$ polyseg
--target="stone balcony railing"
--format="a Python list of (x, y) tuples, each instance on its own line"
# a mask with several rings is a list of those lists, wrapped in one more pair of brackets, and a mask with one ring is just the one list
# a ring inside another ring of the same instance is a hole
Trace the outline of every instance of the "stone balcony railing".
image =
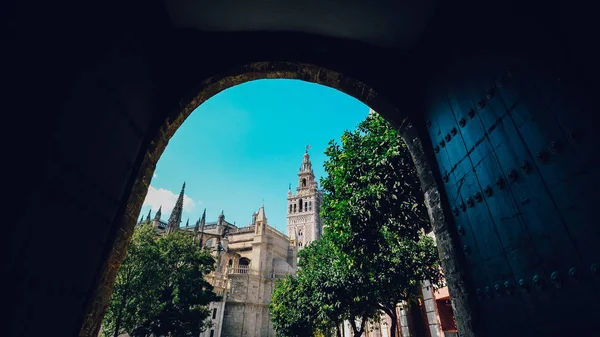
[(227, 268), (227, 274), (230, 275), (250, 275), (259, 276), (260, 272), (256, 270), (248, 268), (250, 267), (248, 266), (241, 265), (234, 268)]
[(239, 233), (254, 232), (255, 226), (251, 225), (250, 226), (237, 228), (238, 229), (231, 229), (230, 228), (229, 233)]

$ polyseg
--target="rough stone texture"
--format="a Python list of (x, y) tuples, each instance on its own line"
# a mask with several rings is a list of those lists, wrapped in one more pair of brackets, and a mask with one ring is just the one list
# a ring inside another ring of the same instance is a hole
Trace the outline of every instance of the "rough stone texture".
[(469, 292), (465, 274), (467, 268), (459, 247), (456, 228), (452, 228), (452, 217), (447, 217), (449, 207), (446, 200), (442, 206), (442, 200), (434, 174), (434, 167), (430, 166), (423, 143), (415, 126), (409, 123), (400, 129), (401, 134), (409, 149), (416, 166), (417, 172), (425, 197), (425, 201), (434, 233), (445, 277), (453, 303), (461, 336), (473, 336), (472, 297)]

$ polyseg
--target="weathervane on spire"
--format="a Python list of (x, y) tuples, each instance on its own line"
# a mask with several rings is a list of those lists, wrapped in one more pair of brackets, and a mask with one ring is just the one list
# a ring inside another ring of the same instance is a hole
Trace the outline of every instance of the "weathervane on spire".
[(311, 147), (310, 144), (307, 144), (306, 147), (306, 154)]

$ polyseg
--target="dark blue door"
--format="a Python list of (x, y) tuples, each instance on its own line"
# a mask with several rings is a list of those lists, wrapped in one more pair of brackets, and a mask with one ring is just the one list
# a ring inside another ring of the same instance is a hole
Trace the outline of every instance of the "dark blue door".
[(594, 320), (600, 319), (600, 297), (597, 290), (600, 258), (599, 181), (598, 152), (595, 139), (600, 132), (589, 112), (596, 108), (577, 89), (577, 83), (560, 78), (560, 74), (540, 62), (519, 60), (504, 56), (478, 55), (455, 62), (439, 75), (430, 91), (427, 107), (428, 129), (450, 208), (454, 217), (476, 302), (475, 329), (483, 336), (551, 335), (581, 333), (600, 334)]

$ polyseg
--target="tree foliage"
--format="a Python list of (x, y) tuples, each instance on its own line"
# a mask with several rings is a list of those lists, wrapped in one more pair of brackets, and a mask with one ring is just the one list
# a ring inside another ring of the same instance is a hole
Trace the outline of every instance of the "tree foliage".
[[(397, 304), (410, 299), (416, 294), (422, 280), (430, 280), (435, 287), (440, 283), (441, 276), (436, 248), (433, 239), (423, 233), (422, 229), (429, 227), (428, 218), (415, 168), (408, 150), (399, 133), (379, 115), (372, 113), (353, 131), (346, 131), (341, 138), (341, 145), (332, 140), (325, 152), (329, 158), (325, 165), (327, 177), (320, 181), (325, 191), (321, 213), (326, 228), (322, 239), (306, 246), (300, 253), (300, 267), (297, 278), (278, 284), (272, 306), (278, 311), (274, 318), (292, 320), (285, 327), (289, 328), (293, 322), (306, 322), (305, 326), (315, 331), (326, 332), (347, 319), (351, 324), (356, 337), (364, 332), (366, 321), (379, 319), (379, 314), (382, 310), (392, 318), (392, 337), (397, 333)], [(275, 325), (281, 336), (292, 336), (279, 323)]]
[(272, 321), (278, 337), (302, 337), (311, 336), (315, 329), (313, 324), (314, 310), (315, 306), (310, 301), (310, 290), (296, 278), (292, 276), (285, 277), (287, 278), (276, 280), (275, 287), (269, 307)]
[(353, 267), (348, 261), (349, 256), (339, 249), (327, 234), (322, 239), (313, 242), (300, 252), (300, 270), (297, 276), (301, 283), (310, 288), (310, 300), (316, 307), (313, 318), (315, 328), (324, 333), (338, 327), (345, 320), (349, 320), (356, 336), (360, 336), (364, 331), (365, 326), (363, 323), (376, 316), (377, 309), (372, 297), (371, 283), (362, 271)]
[(106, 336), (113, 336), (125, 332), (134, 337), (151, 335), (158, 336), (196, 336), (207, 327), (209, 314), (207, 305), (211, 302), (219, 300), (210, 284), (203, 277), (214, 269), (214, 260), (208, 252), (193, 244), (192, 237), (179, 230), (167, 236), (156, 237), (154, 230), (149, 224), (136, 228), (125, 260), (119, 272), (112, 297), (103, 324), (103, 331)]
[[(373, 303), (366, 295), (371, 294), (366, 289), (369, 285), (357, 270), (349, 266), (342, 252), (336, 248), (332, 241), (325, 237), (306, 246), (300, 253), (300, 267), (296, 277), (289, 277), (276, 283), (273, 297), (270, 305), (271, 317), (278, 335), (284, 337), (330, 335), (332, 331), (337, 329), (344, 320), (363, 322), (373, 317), (377, 310)], [(354, 324), (355, 335), (360, 336), (364, 331), (364, 324)]]
[(372, 113), (353, 131), (346, 131), (341, 138), (341, 145), (332, 140), (325, 152), (329, 159), (324, 165), (327, 175), (321, 182), (325, 192), (321, 213), (327, 230), (325, 236), (334, 242), (347, 257), (348, 264), (360, 272), (369, 292), (367, 296), (393, 319), (392, 335), (396, 332), (396, 305), (403, 300), (408, 300), (417, 290), (422, 280), (431, 280), (434, 286), (440, 283), (441, 277), (436, 248), (432, 239), (424, 234), (421, 229), (430, 227), (415, 167), (408, 150), (399, 133), (390, 124), (377, 114)]
[(423, 202), (423, 195), (409, 151), (398, 132), (390, 124), (377, 114), (371, 112), (365, 121), (361, 122), (356, 130), (344, 132), (341, 138), (341, 145), (331, 140), (325, 153), (329, 158), (324, 165), (327, 176), (320, 181), (325, 192), (322, 209), (322, 216), (326, 225), (337, 234), (338, 242), (345, 251), (360, 249), (363, 256), (373, 252), (378, 254), (384, 240), (384, 232), (393, 233), (399, 238), (417, 240), (420, 227), (428, 225), (428, 217)]

